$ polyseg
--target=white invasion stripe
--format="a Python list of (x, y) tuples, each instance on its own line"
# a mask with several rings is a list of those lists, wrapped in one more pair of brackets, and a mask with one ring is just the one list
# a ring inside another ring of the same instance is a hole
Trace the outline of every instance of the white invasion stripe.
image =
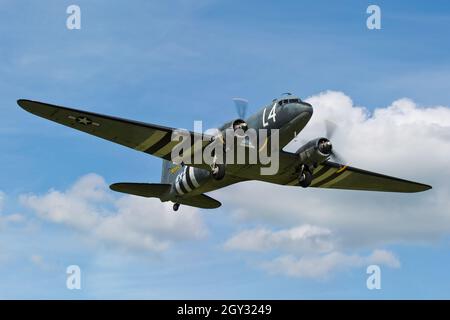
[(351, 174), (351, 171), (347, 171), (343, 173), (342, 173), (338, 176), (332, 180), (326, 183), (319, 187), (325, 188), (329, 187), (333, 185), (347, 177)]
[(311, 185), (313, 185), (322, 181), (330, 176), (336, 172), (335, 168), (330, 167), (330, 169), (323, 174), (312, 181)]
[(178, 193), (182, 195), (185, 193), (181, 190), (179, 182), (181, 181), (177, 181), (176, 183), (175, 181), (175, 186)]
[(144, 151), (162, 139), (166, 134), (166, 132), (162, 131), (155, 131), (145, 140), (141, 143), (135, 147), (135, 149), (140, 151)]
[(200, 186), (195, 177), (194, 170), (194, 168), (192, 167), (188, 167), (189, 174), (191, 181), (195, 188), (198, 188)]
[(187, 176), (188, 172), (187, 174), (188, 167), (185, 167), (185, 171), (184, 172), (182, 181), (185, 188), (187, 192), (193, 191), (192, 190), (187, 181)]

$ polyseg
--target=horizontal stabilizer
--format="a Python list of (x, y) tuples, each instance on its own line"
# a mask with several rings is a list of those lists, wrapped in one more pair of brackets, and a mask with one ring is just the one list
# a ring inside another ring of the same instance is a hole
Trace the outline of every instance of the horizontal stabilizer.
[(200, 208), (207, 209), (212, 209), (217, 208), (221, 206), (220, 202), (204, 194), (200, 194), (200, 195), (189, 197), (184, 197), (176, 201), (182, 204)]
[[(116, 183), (109, 187), (114, 191), (138, 196), (147, 197), (152, 197), (166, 200), (171, 188), (171, 184), (147, 183)], [(220, 202), (204, 194), (193, 196), (188, 196), (182, 197), (176, 200), (178, 203), (191, 206), (200, 208), (209, 209), (217, 208), (221, 206)]]
[(153, 183), (155, 184), (147, 183), (115, 183), (110, 186), (111, 189), (115, 191), (134, 195), (146, 197), (153, 197), (160, 198), (168, 194), (170, 190), (171, 186), (170, 184), (165, 184)]

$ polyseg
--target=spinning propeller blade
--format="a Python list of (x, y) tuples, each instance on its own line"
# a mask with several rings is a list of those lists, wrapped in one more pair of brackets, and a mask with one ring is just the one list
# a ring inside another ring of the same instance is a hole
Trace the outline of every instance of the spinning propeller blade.
[(337, 128), (337, 125), (333, 122), (329, 120), (325, 120), (326, 138), (331, 140)]
[[(326, 138), (330, 140), (334, 135), (338, 127), (337, 124), (329, 120), (325, 120), (325, 122)], [(334, 161), (335, 161), (341, 164), (345, 164), (347, 163), (341, 155), (336, 151), (332, 147), (330, 154)]]
[(237, 113), (240, 119), (245, 119), (246, 114), (248, 106), (248, 100), (241, 98), (233, 98), (232, 100), (234, 101), (236, 108)]

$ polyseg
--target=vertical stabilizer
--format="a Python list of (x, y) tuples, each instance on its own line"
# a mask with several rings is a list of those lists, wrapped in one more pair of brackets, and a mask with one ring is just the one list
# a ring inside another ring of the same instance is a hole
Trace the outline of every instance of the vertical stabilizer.
[(175, 164), (170, 161), (166, 160), (163, 160), (162, 167), (161, 179), (161, 183), (166, 184), (172, 184), (175, 180), (177, 176), (182, 168), (181, 165)]

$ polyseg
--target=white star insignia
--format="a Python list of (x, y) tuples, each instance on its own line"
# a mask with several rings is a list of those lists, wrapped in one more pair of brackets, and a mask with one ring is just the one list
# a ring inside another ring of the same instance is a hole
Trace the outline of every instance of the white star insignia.
[(89, 125), (98, 126), (96, 127), (100, 126), (100, 124), (96, 122), (94, 122), (90, 119), (84, 116), (82, 116), (76, 117), (71, 115), (67, 117), (70, 118), (68, 119), (74, 120), (79, 123), (85, 125)]
[(91, 124), (92, 122), (89, 118), (85, 117), (79, 117), (75, 120), (79, 123), (85, 125)]

